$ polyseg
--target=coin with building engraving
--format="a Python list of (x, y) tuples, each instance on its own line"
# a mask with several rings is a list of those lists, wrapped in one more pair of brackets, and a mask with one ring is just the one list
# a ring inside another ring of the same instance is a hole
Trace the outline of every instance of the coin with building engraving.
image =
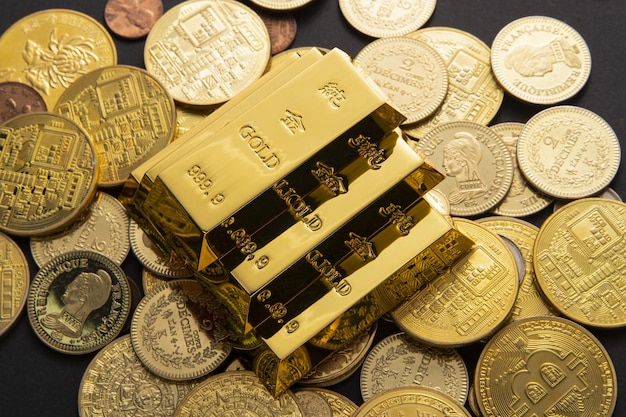
[(171, 8), (159, 19), (146, 39), (144, 51), (145, 68), (162, 83), (176, 101), (184, 104), (200, 106), (219, 104), (228, 100), (251, 84), (263, 74), (269, 61), (271, 47), (268, 32), (261, 18), (250, 8), (239, 2), (227, 0), (194, 0), (183, 2)]
[(74, 250), (88, 250), (100, 253), (120, 264), (124, 261), (130, 249), (128, 229), (129, 219), (127, 212), (118, 200), (109, 194), (98, 191), (83, 215), (67, 229), (57, 234), (41, 237), (34, 237), (30, 239), (30, 245), (31, 253), (36, 263), (40, 266), (56, 255)]
[(74, 122), (62, 116), (45, 112), (39, 112), (17, 116), (0, 125), (0, 154), (2, 158), (0, 165), (0, 188), (3, 198), (0, 208), (0, 229), (10, 234), (24, 236), (36, 236), (48, 234), (62, 229), (70, 224), (86, 209), (95, 193), (98, 180), (98, 168), (96, 151), (86, 132)]
[(193, 416), (214, 417), (237, 416), (306, 417), (300, 409), (292, 392), (287, 391), (275, 399), (253, 371), (231, 371), (211, 376), (196, 386), (183, 400), (177, 408), (174, 417), (189, 417)]
[(82, 76), (72, 83), (59, 98), (54, 108), (54, 112), (64, 115), (81, 125), (93, 140), (97, 151), (101, 177), (99, 186), (119, 186), (123, 184), (134, 169), (166, 146), (173, 136), (176, 115), (173, 101), (162, 85), (151, 75), (144, 70), (130, 66), (116, 65), (92, 71)]
[(197, 385), (199, 381), (172, 381), (158, 377), (149, 371), (141, 362), (135, 353), (129, 335), (125, 335), (118, 338), (110, 343), (97, 353), (87, 367), (82, 377), (78, 391), (78, 412), (81, 417), (92, 417), (97, 415), (103, 417), (131, 416), (135, 417), (172, 416), (179, 402)]
[(24, 83), (18, 82), (5, 81), (0, 83), (0, 124), (11, 118), (21, 114), (26, 114), (26, 113), (47, 111), (47, 106), (40, 93), (32, 87)]
[(111, 31), (124, 38), (135, 39), (146, 36), (163, 13), (163, 4), (162, 0), (135, 0), (131, 1), (123, 0), (108, 0), (105, 6), (104, 13), (105, 22)]
[(572, 320), (587, 326), (602, 327), (621, 327), (626, 325), (626, 303), (622, 290), (626, 284), (624, 269), (623, 255), (626, 251), (626, 204), (622, 202), (598, 198), (588, 198), (573, 201), (551, 215), (543, 224), (539, 231), (533, 250), (533, 261), (538, 284), (547, 300), (563, 315)]
[(28, 315), (30, 323), (38, 337), (52, 349), (68, 354), (84, 354), (98, 350), (114, 340), (122, 330), (130, 311), (130, 290), (126, 275), (119, 265), (99, 253), (88, 251), (72, 251), (57, 256), (42, 266), (33, 279), (28, 297)]
[(134, 349), (143, 364), (152, 372), (159, 376), (172, 380), (190, 380), (207, 375), (223, 363), (231, 351), (231, 346), (221, 325), (226, 321), (226, 312), (208, 292), (204, 290), (199, 282), (189, 279), (181, 279), (167, 282), (146, 295), (140, 302), (132, 319), (130, 333)]
[(518, 277), (514, 258), (507, 246), (497, 235), (474, 221), (458, 218), (453, 221), (457, 229), (475, 242), (474, 247), (450, 268), (436, 277), (418, 290), (407, 300), (392, 311), (392, 316), (396, 324), (412, 338), (430, 345), (442, 347), (457, 347), (486, 339), (502, 326), (512, 310), (518, 291)]
[(429, 131), (440, 124), (451, 121), (466, 120), (486, 125), (493, 119), (500, 108), (504, 97), (504, 92), (497, 82), (491, 70), (490, 59), (490, 48), (479, 38), (467, 32), (458, 29), (446, 27), (429, 27), (412, 32), (405, 36), (416, 39), (434, 48), (440, 55), (445, 63), (449, 79), (448, 92), (441, 106), (432, 116), (425, 120), (414, 124), (403, 126), (403, 131), (414, 138), (421, 139)]
[(559, 199), (574, 199), (592, 196), (607, 187), (614, 177), (619, 167), (621, 156), (620, 144), (615, 132), (607, 122), (592, 111), (576, 106), (553, 106), (537, 113), (529, 119), (520, 133), (517, 148), (517, 154), (519, 166), (526, 179), (536, 188), (542, 192)]
[(513, 178), (513, 163), (511, 155), (502, 139), (487, 127), (474, 122), (464, 121), (443, 123), (433, 129), (422, 139), (415, 144), (437, 168), (448, 175), (437, 187), (448, 197), (452, 216), (470, 216), (485, 213), (500, 203), (508, 191)]
[(39, 92), (45, 101), (48, 109), (52, 109), (61, 93), (82, 75), (94, 69), (117, 64), (117, 53), (115, 44), (107, 31), (98, 21), (84, 13), (67, 9), (46, 9), (26, 16), (11, 25), (0, 37), (0, 81), (16, 81), (29, 85)]
[(510, 22), (497, 33), (491, 46), (491, 62), (494, 74), (499, 82), (512, 96), (534, 104), (554, 104), (570, 98), (580, 91), (587, 81), (591, 68), (591, 56), (588, 46), (580, 34), (573, 28), (564, 22), (551, 17), (539, 16), (526, 16)]
[(478, 361), (474, 378), (474, 384), (479, 408), (483, 417), (510, 416), (555, 416), (610, 417), (615, 407), (617, 392), (616, 372), (607, 351), (591, 332), (572, 321), (555, 317), (536, 317), (517, 321), (502, 329), (487, 342)]
[(449, 348), (439, 348), (425, 345), (410, 338), (405, 333), (395, 333), (384, 338), (375, 345), (368, 354), (361, 369), (360, 378), (361, 395), (365, 401), (382, 392), (401, 387), (420, 386), (430, 387), (446, 394), (457, 400), (461, 404), (465, 403), (468, 393), (469, 379), (466, 366), (461, 356), (456, 350)]
[(448, 74), (444, 63), (440, 55), (430, 46), (413, 38), (397, 36), (378, 39), (364, 46), (357, 54), (354, 59), (354, 64), (358, 67), (376, 83), (389, 99), (390, 103), (406, 117), (405, 124), (414, 123), (427, 118), (440, 107), (448, 91)]
[(0, 337), (9, 331), (9, 330), (17, 320), (24, 308), (29, 290), (30, 276), (28, 262), (19, 245), (8, 236), (0, 232), (0, 266), (2, 274), (0, 305)]

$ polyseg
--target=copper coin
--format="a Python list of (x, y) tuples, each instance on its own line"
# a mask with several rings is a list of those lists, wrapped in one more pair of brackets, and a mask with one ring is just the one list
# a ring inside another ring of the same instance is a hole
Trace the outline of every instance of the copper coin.
[(105, 8), (104, 15), (105, 21), (111, 31), (120, 36), (125, 38), (136, 39), (147, 35), (150, 31), (155, 23), (163, 14), (163, 4), (161, 0), (108, 0)]
[(33, 112), (40, 112), (47, 111), (47, 106), (41, 95), (33, 88), (23, 83), (7, 81), (0, 83), (0, 123), (4, 123), (7, 120), (18, 115)]
[(266, 11), (256, 11), (261, 18), (267, 29), (270, 37), (271, 53), (273, 55), (287, 49), (291, 44), (295, 38), (297, 31), (297, 27), (296, 20), (293, 14), (284, 12), (282, 13), (273, 13)]

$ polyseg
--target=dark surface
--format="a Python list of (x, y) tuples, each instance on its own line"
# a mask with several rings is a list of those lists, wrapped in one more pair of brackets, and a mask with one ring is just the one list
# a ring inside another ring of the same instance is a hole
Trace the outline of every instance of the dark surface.
[[(457, 28), (471, 33), (490, 46), (498, 31), (512, 20), (529, 15), (544, 15), (562, 20), (577, 30), (587, 42), (592, 56), (592, 71), (586, 87), (576, 96), (564, 103), (584, 107), (598, 114), (612, 126), (623, 145), (626, 132), (623, 104), (626, 100), (624, 41), (626, 37), (626, 10), (622, 0), (527, 0), (523, 1), (483, 0), (464, 1), (442, 0), (437, 4), (434, 14), (425, 27), (444, 26)], [(0, 339), (0, 416), (76, 416), (78, 387), (84, 371), (94, 354), (75, 356), (61, 354), (45, 346), (33, 332), (24, 311), (15, 326)], [(373, 39), (360, 34), (349, 25), (342, 16), (336, 0), (314, 0), (311, 4), (295, 12), (299, 31), (292, 46), (339, 47), (352, 56)], [(19, 0), (1, 4), (0, 32), (4, 32), (12, 23), (33, 12), (47, 8), (66, 8), (85, 12), (103, 23), (105, 0)], [(626, 388), (626, 329), (592, 330), (607, 350), (615, 365), (619, 387), (615, 416), (626, 416), (626, 399), (618, 397)], [(531, 116), (546, 107), (523, 104), (506, 95), (500, 111), (492, 123), (511, 121), (525, 122)], [(143, 40), (130, 41), (114, 37), (118, 49), (119, 63), (143, 67)], [(360, 404), (358, 371), (349, 379), (333, 388)], [(459, 349), (465, 359), (471, 376), (483, 345), (478, 344)], [(131, 252), (123, 265), (128, 274), (141, 284), (140, 267)], [(621, 197), (626, 197), (626, 187), (623, 166), (611, 186)], [(389, 323), (381, 322), (377, 339), (398, 330)], [(527, 220), (539, 225), (551, 211), (551, 207)], [(27, 239), (16, 239), (22, 246), (30, 259)], [(164, 2), (165, 12), (179, 2), (169, 0)], [(31, 258), (31, 277), (38, 270)]]

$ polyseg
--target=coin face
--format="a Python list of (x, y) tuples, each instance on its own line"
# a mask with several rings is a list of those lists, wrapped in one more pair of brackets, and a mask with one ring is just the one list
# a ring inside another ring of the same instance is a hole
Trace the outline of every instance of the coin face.
[(124, 38), (135, 39), (146, 36), (163, 13), (163, 5), (162, 0), (137, 0), (132, 2), (121, 0), (108, 0), (105, 6), (104, 14), (104, 18), (107, 25), (114, 33)]
[(124, 415), (140, 417), (173, 415), (177, 405), (192, 388), (197, 385), (198, 381), (182, 382), (170, 381), (156, 376), (145, 368), (133, 350), (129, 334), (113, 341), (96, 354), (85, 370), (78, 390), (78, 410), (81, 417), (100, 415), (104, 417), (111, 417)]
[(0, 83), (0, 124), (11, 118), (21, 114), (26, 114), (26, 113), (47, 111), (47, 106), (40, 93), (29, 85), (18, 82), (5, 81)]
[(621, 154), (619, 141), (614, 131), (606, 121), (596, 114), (586, 109), (574, 106), (554, 106), (540, 112), (530, 118), (520, 133), (517, 149), (519, 166), (526, 179), (541, 192), (560, 199), (573, 199), (591, 196), (608, 186), (614, 177), (619, 166)]
[(320, 388), (315, 388), (316, 392), (323, 397), (329, 404), (331, 408), (333, 417), (351, 417), (354, 413), (358, 407), (353, 401), (346, 397), (334, 391), (328, 389)]
[(509, 189), (513, 176), (513, 164), (511, 156), (506, 146), (500, 137), (485, 126), (470, 121), (447, 122), (435, 128), (416, 144), (417, 148), (422, 151), (433, 165), (446, 174), (446, 178), (436, 187), (447, 196), (453, 216), (469, 216), (483, 213), (495, 207), (504, 197)]
[(176, 101), (191, 105), (209, 105), (223, 103), (248, 86), (262, 75), (266, 68), (270, 57), (270, 42), (268, 32), (261, 18), (249, 8), (241, 3), (227, 0), (195, 0), (184, 2), (170, 9), (157, 22), (147, 38), (144, 53), (145, 68), (162, 83)]
[(297, 23), (294, 15), (288, 12), (284, 12), (274, 13), (275, 12), (256, 10), (257, 14), (260, 16), (268, 31), (271, 47), (271, 54), (274, 55), (287, 49), (291, 44), (295, 38), (297, 31)]
[(624, 278), (622, 261), (626, 246), (625, 236), (626, 230), (626, 204), (618, 201), (598, 198), (588, 198), (571, 202), (550, 216), (541, 227), (534, 246), (534, 265), (538, 284), (546, 298), (561, 314), (581, 324), (599, 327), (620, 327), (626, 325), (626, 304), (621, 293)]
[(201, 415), (207, 417), (244, 416), (303, 417), (303, 413), (298, 406), (293, 393), (289, 390), (277, 398), (273, 397), (252, 371), (232, 371), (211, 376), (194, 388), (182, 401), (175, 412), (174, 417), (187, 417)]
[(48, 109), (52, 109), (61, 93), (82, 75), (94, 69), (116, 64), (117, 60), (116, 48), (112, 38), (100, 23), (84, 13), (63, 9), (48, 9), (26, 16), (9, 27), (0, 38), (0, 47), (2, 62), (0, 73), (8, 75), (6, 80), (28, 84), (39, 92), (45, 100)]
[(99, 186), (117, 186), (122, 185), (134, 169), (166, 146), (173, 136), (176, 116), (174, 104), (168, 93), (154, 77), (142, 69), (129, 66), (117, 65), (95, 70), (77, 79), (58, 99), (54, 112), (64, 115), (81, 125), (93, 140), (97, 152), (101, 175)]
[(504, 328), (491, 338), (483, 350), (477, 365), (474, 381), (478, 403), (482, 415), (487, 417), (521, 415), (536, 416), (559, 416), (574, 415), (582, 417), (611, 416), (616, 402), (616, 377), (614, 367), (605, 349), (589, 331), (577, 324), (565, 319), (555, 317), (543, 318), (537, 317), (517, 321)]
[(95, 193), (98, 179), (98, 168), (96, 154), (93, 144), (84, 130), (74, 122), (60, 115), (42, 112), (24, 114), (11, 119), (0, 126), (2, 142), (0, 169), (0, 187), (3, 191), (3, 202), (0, 206), (0, 229), (8, 233), (23, 236), (32, 236), (48, 234), (63, 228), (75, 220), (89, 204)]
[(573, 96), (585, 85), (591, 71), (591, 56), (586, 43), (579, 33), (562, 21), (550, 17), (540, 16), (528, 16), (513, 21), (500, 30), (493, 42), (491, 52), (491, 62), (494, 73), (499, 82), (511, 95), (525, 101), (536, 104), (554, 104), (565, 100)]
[(28, 297), (28, 314), (31, 325), (37, 335), (46, 345), (60, 352), (72, 354), (82, 354), (92, 352), (101, 348), (117, 337), (125, 323), (130, 311), (130, 288), (125, 274), (119, 265), (99, 253), (88, 251), (72, 251), (55, 257), (45, 264), (34, 277)]
[(100, 253), (120, 264), (125, 260), (130, 248), (128, 231), (129, 219), (127, 212), (118, 200), (109, 194), (99, 191), (86, 209), (83, 218), (72, 224), (69, 230), (64, 230), (62, 233), (44, 237), (34, 237), (30, 239), (31, 253), (36, 263), (40, 266), (59, 254), (75, 250), (88, 250)]
[(297, 403), (304, 415), (308, 416), (325, 417), (333, 417), (333, 411), (330, 406), (330, 405), (322, 395), (310, 388), (293, 389)]
[(222, 310), (216, 305), (216, 301), (206, 292), (196, 280), (185, 279), (166, 282), (146, 295), (138, 305), (132, 320), (130, 332), (134, 349), (143, 364), (155, 374), (171, 380), (189, 380), (207, 375), (221, 365), (231, 351), (230, 343), (221, 340), (224, 336), (221, 324), (226, 319)]
[(0, 233), (0, 266), (2, 269), (2, 296), (0, 299), (0, 336), (6, 333), (16, 321), (21, 313), (25, 305), (29, 289), (30, 278), (28, 262), (19, 245), (8, 236)]
[(407, 118), (406, 123), (412, 123), (425, 119), (441, 106), (448, 89), (448, 74), (443, 60), (433, 48), (422, 42), (408, 37), (391, 37), (373, 41), (364, 47), (354, 58), (354, 64), (373, 80), (387, 96), (391, 104)]

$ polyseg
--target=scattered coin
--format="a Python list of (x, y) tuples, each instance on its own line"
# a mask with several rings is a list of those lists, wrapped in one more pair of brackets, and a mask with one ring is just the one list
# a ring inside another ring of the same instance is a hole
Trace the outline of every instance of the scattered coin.
[(346, 397), (334, 391), (327, 389), (316, 387), (316, 392), (326, 399), (329, 404), (331, 408), (333, 417), (352, 417), (354, 413), (358, 407), (353, 401)]
[(163, 5), (162, 0), (108, 0), (105, 6), (104, 14), (104, 18), (107, 25), (114, 33), (122, 37), (132, 39), (137, 39), (146, 36), (163, 13)]
[(144, 294), (147, 294), (157, 287), (167, 282), (167, 278), (153, 273), (147, 269), (143, 267), (142, 274), (142, 287)]
[(330, 405), (322, 395), (318, 393), (312, 388), (297, 388), (292, 390), (294, 394), (299, 407), (305, 416), (328, 417), (333, 417), (333, 411)]
[[(592, 196), (592, 197), (596, 197), (608, 199), (618, 201), (623, 201), (621, 197), (615, 190), (609, 187), (605, 189), (600, 193)], [(555, 212), (562, 207), (573, 200), (555, 200), (553, 208), (553, 212)]]
[(257, 14), (260, 16), (268, 31), (271, 47), (271, 54), (274, 55), (287, 49), (295, 39), (297, 31), (297, 23), (295, 17), (292, 13), (286, 12), (275, 13), (275, 12), (257, 10)]
[(287, 11), (296, 9), (306, 5), (312, 2), (312, 0), (251, 0), (252, 3), (259, 6), (269, 10), (282, 11)]
[(0, 336), (4, 335), (13, 325), (17, 320), (24, 308), (29, 290), (30, 276), (28, 262), (19, 245), (8, 236), (0, 233), (0, 266), (2, 273), (2, 277), (0, 285)]
[(44, 112), (48, 110), (45, 102), (40, 93), (36, 90), (28, 85), (18, 82), (5, 81), (0, 83), (0, 124), (9, 119), (18, 115), (34, 112)]
[(174, 135), (171, 140), (172, 142), (176, 140), (200, 122), (212, 112), (210, 110), (185, 108), (181, 106), (176, 106), (176, 119)]

